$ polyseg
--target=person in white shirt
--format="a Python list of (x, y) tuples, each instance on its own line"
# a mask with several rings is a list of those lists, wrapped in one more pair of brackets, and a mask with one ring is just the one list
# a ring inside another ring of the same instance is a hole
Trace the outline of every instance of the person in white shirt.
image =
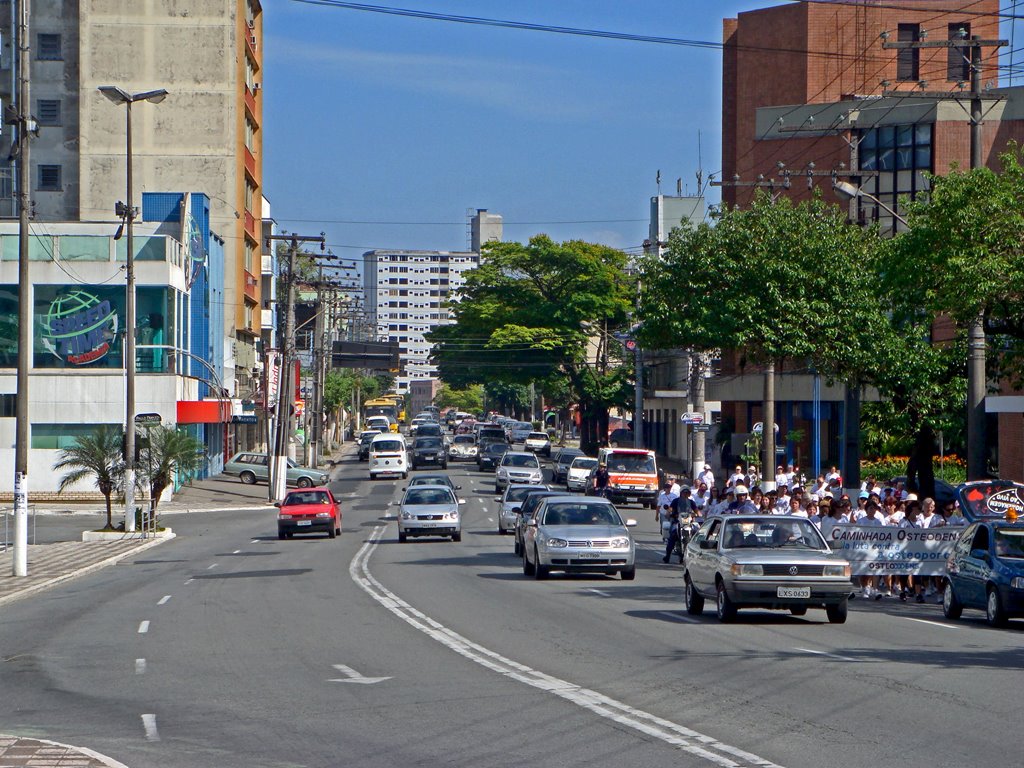
[(868, 503), (869, 495), (867, 492), (862, 490), (859, 494), (857, 503), (857, 507), (853, 511), (853, 522), (859, 523), (866, 513), (866, 507)]
[(935, 511), (936, 505), (933, 499), (929, 498), (925, 498), (921, 503), (922, 509), (922, 513), (918, 521), (922, 528), (930, 528), (939, 527), (946, 524), (944, 518)]
[(733, 474), (729, 476), (728, 485), (730, 487), (734, 487), (739, 484), (743, 484), (746, 479), (746, 476), (743, 471), (741, 466), (737, 465)]
[(788, 484), (783, 484), (779, 485), (777, 502), (775, 504), (775, 512), (779, 514), (788, 514), (790, 505), (791, 498), (788, 492)]
[(710, 498), (710, 493), (706, 484), (700, 481), (694, 489), (693, 489), (691, 498), (697, 506), (698, 510), (702, 513), (707, 506)]
[(755, 464), (751, 464), (746, 475), (746, 484), (749, 489), (757, 486), (760, 484), (760, 475), (757, 467)]
[(657, 499), (657, 505), (656, 520), (660, 525), (663, 540), (667, 540), (671, 524), (669, 519), (671, 503), (678, 495), (671, 492), (671, 483), (665, 482), (662, 490)]
[(788, 478), (782, 465), (778, 465), (776, 470), (775, 479), (776, 486), (780, 486), (784, 484), (788, 486)]
[(669, 483), (671, 484), (670, 491), (672, 493), (677, 497), (679, 496), (681, 491), (681, 487), (678, 480), (675, 476), (669, 476)]
[(790, 515), (807, 519), (809, 517), (804, 502), (799, 498), (795, 496), (789, 499), (789, 507), (786, 513)]
[[(864, 510), (864, 514), (857, 522), (858, 525), (871, 527), (882, 526), (883, 523), (879, 515), (879, 506), (874, 502), (868, 501)], [(862, 597), (868, 600), (873, 594), (877, 601), (883, 596), (882, 590), (878, 588), (876, 577), (868, 575), (860, 577)]]
[(698, 474), (696, 479), (698, 484), (702, 483), (706, 485), (709, 489), (715, 486), (715, 478), (710, 465), (706, 463), (703, 466), (703, 470)]
[(830, 469), (830, 471), (826, 474), (824, 478), (826, 482), (831, 482), (832, 480), (841, 477), (837, 467), (833, 465)]
[(735, 493), (734, 488), (730, 486), (726, 489), (717, 503), (713, 504), (705, 514), (706, 517), (716, 516), (724, 514), (728, 509), (729, 505), (735, 500)]

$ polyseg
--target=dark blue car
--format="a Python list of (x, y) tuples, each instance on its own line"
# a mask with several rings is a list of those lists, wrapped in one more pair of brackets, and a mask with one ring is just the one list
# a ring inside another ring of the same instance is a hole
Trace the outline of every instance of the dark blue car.
[(1024, 523), (981, 519), (972, 523), (964, 530), (947, 562), (947, 574), (943, 599), (943, 610), (946, 617), (954, 620), (960, 617), (964, 608), (985, 610), (989, 625), (1004, 626), (1009, 618), (1024, 617)]

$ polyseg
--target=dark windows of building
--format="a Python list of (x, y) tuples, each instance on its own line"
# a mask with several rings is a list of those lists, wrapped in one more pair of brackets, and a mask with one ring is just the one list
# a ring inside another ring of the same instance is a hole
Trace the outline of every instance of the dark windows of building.
[(12, 393), (4, 393), (0, 395), (0, 418), (11, 418), (16, 417), (16, 405), (17, 395)]
[(40, 165), (38, 168), (38, 184), (37, 189), (41, 191), (61, 191), (61, 166), (57, 165)]
[(41, 99), (37, 101), (37, 113), (36, 115), (37, 123), (42, 126), (61, 126), (61, 100)]
[[(947, 53), (947, 75), (945, 79), (956, 82), (966, 82), (970, 80), (970, 47), (950, 47)], [(969, 41), (971, 33), (971, 26), (969, 22), (948, 24), (948, 40), (960, 40)]]
[[(904, 81), (918, 81), (920, 77), (920, 50), (916, 48), (897, 49), (897, 80)], [(897, 38), (899, 42), (918, 42), (920, 38), (920, 24), (899, 24)]]
[[(876, 175), (864, 176), (861, 185), (864, 191), (881, 198), (890, 207), (898, 208), (901, 197), (914, 198), (929, 188), (925, 173), (932, 171), (933, 159), (933, 126), (929, 124), (885, 126), (865, 131), (860, 134), (859, 153), (860, 170), (875, 171)], [(858, 198), (858, 215), (861, 222), (876, 221), (889, 215), (867, 198)]]
[(62, 60), (62, 42), (60, 34), (46, 33), (39, 33), (37, 37), (37, 60)]

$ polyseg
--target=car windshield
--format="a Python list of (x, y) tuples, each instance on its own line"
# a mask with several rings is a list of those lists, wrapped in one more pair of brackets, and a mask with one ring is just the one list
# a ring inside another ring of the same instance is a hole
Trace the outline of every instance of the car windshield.
[(397, 452), (403, 450), (403, 443), (398, 440), (384, 440), (382, 441), (378, 441), (372, 444), (372, 447), (375, 452), (385, 452), (392, 451)]
[(450, 491), (439, 488), (417, 488), (408, 490), (405, 500), (405, 504), (414, 505), (426, 505), (453, 504), (454, 500)]
[(414, 447), (418, 449), (428, 448), (426, 449), (435, 448), (433, 449), (439, 448), (442, 442), (440, 438), (434, 437), (429, 437), (431, 438), (419, 439), (415, 441)]
[(528, 486), (517, 487), (513, 486), (508, 489), (505, 499), (506, 502), (520, 501), (525, 498), (530, 494), (532, 487)]
[(486, 449), (486, 453), (493, 454), (497, 454), (504, 453), (508, 451), (508, 446), (504, 444), (500, 443), (492, 443), (487, 445)]
[(995, 551), (997, 556), (1002, 558), (1019, 559), (1024, 559), (1024, 529), (1016, 528), (996, 528), (994, 537)]
[(312, 504), (330, 504), (330, 499), (327, 493), (322, 491), (303, 491), (289, 493), (285, 499), (283, 506), (307, 505)]
[(507, 467), (532, 468), (539, 468), (539, 462), (535, 455), (515, 454), (509, 453), (503, 459), (502, 466)]
[(457, 435), (454, 439), (454, 444), (463, 444), (472, 445), (474, 442), (474, 438), (470, 435)]
[(531, 432), (526, 439), (533, 440), (547, 440), (548, 436), (544, 433), (538, 432)]
[(608, 455), (607, 462), (609, 470), (618, 472), (655, 473), (655, 461), (653, 457), (645, 454), (629, 454), (613, 453)]
[(451, 485), (450, 479), (445, 476), (431, 475), (421, 475), (410, 480), (409, 486), (438, 485)]
[(574, 459), (583, 455), (581, 451), (563, 449), (558, 455), (558, 459), (557, 460), (559, 464), (571, 464)]
[(800, 519), (778, 520), (740, 520), (727, 522), (724, 527), (723, 548), (729, 549), (752, 548), (768, 549), (783, 548), (810, 550), (822, 550), (827, 546), (814, 526), (809, 521)]
[(613, 505), (606, 503), (558, 503), (547, 505), (544, 515), (543, 524), (551, 526), (564, 525), (621, 525), (621, 519)]
[(597, 460), (589, 457), (580, 458), (574, 459), (571, 465), (570, 469), (584, 469), (589, 470), (594, 468), (597, 464)]

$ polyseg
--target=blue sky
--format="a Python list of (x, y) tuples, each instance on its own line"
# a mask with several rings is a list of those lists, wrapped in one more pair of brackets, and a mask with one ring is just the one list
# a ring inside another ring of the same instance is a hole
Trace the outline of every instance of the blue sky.
[[(505, 216), (505, 239), (524, 241), (541, 231), (558, 240), (578, 238), (622, 248), (637, 248), (646, 235), (649, 198), (656, 193), (655, 174), (661, 171), (663, 193), (674, 194), (678, 177), (693, 194), (699, 167), (707, 174), (720, 171), (721, 52), (717, 50), (608, 40), (431, 21), (309, 5), (288, 0), (264, 0), (264, 181), (274, 217), (288, 230), (312, 234), (324, 229), (335, 254), (352, 258), (371, 248), (466, 249), (466, 209), (485, 208)], [(720, 42), (723, 17), (780, 2), (685, 0), (504, 0), (403, 0), (397, 7), (583, 28)], [(708, 190), (709, 202), (718, 201), (717, 189)]]

